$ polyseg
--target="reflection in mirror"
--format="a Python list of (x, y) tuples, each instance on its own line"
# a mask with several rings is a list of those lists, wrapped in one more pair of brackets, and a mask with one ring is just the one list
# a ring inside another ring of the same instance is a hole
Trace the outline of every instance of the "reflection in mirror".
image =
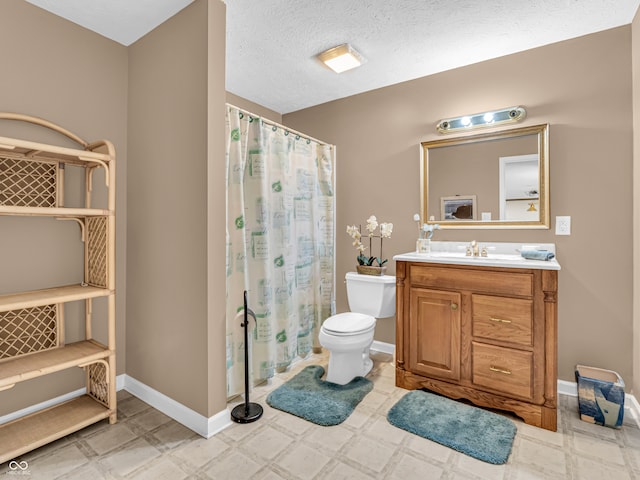
[(535, 221), (539, 220), (539, 194), (538, 189), (539, 181), (538, 177), (539, 159), (538, 153), (499, 157), (500, 203), (500, 220), (526, 220)]
[(435, 222), (446, 228), (549, 228), (548, 131), (548, 125), (538, 125), (470, 136), (423, 142), (422, 185), (422, 216), (430, 222)]

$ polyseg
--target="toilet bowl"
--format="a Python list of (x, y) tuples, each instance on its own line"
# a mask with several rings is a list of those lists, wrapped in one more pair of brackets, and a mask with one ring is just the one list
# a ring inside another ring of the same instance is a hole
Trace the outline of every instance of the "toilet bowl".
[(320, 344), (330, 352), (329, 363), (326, 381), (342, 385), (348, 383), (357, 376), (364, 376), (371, 370), (373, 363), (369, 356), (369, 350), (374, 338), (376, 319), (369, 315), (353, 312), (346, 312), (329, 317), (323, 324), (320, 330), (319, 337)]
[(376, 323), (376, 317), (381, 318), (393, 316), (395, 312), (395, 276), (375, 276), (361, 275), (350, 271), (346, 276), (347, 294), (351, 311), (331, 316), (325, 320), (320, 330), (319, 337), (320, 344), (329, 351), (329, 365), (327, 371), (326, 381), (342, 385), (349, 383), (355, 377), (368, 375), (373, 365), (369, 355), (370, 347), (373, 342)]

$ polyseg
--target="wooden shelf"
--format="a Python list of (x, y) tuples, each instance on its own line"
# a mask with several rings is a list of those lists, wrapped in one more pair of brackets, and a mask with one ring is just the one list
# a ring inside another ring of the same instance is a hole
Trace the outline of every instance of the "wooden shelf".
[[(0, 120), (22, 121), (46, 128), (63, 135), (79, 146), (71, 148), (0, 136), (0, 216), (27, 216), (75, 221), (79, 224), (84, 245), (83, 260), (84, 268), (78, 275), (85, 283), (0, 295), (0, 391), (8, 391), (18, 383), (71, 368), (86, 367), (84, 373), (87, 395), (18, 419), (0, 426), (0, 464), (103, 419), (108, 418), (110, 423), (117, 422), (115, 361), (116, 347), (115, 322), (115, 254), (116, 160), (114, 145), (106, 139), (88, 143), (68, 130), (44, 119), (12, 112), (0, 112)], [(61, 304), (84, 300), (84, 339), (65, 345), (65, 310)], [(79, 207), (64, 207), (65, 187), (70, 179), (75, 186), (84, 184), (84, 200)], [(93, 298), (104, 297), (96, 317), (107, 329), (106, 345), (93, 340)], [(96, 206), (92, 201), (92, 186), (96, 169), (103, 169), (107, 198)], [(79, 167), (84, 175), (65, 175), (66, 166)], [(58, 251), (53, 246), (43, 254), (55, 257)], [(30, 273), (36, 282), (39, 274), (35, 271)], [(47, 222), (36, 222), (45, 227), (52, 226)], [(26, 247), (18, 253), (29, 255)]]
[(33, 207), (11, 206), (0, 205), (0, 215), (29, 216), (65, 217), (76, 217), (99, 216), (109, 216), (114, 213), (106, 209), (80, 208), (50, 207)]
[(0, 361), (0, 389), (10, 386), (22, 381), (63, 370), (68, 368), (86, 364), (108, 357), (111, 352), (103, 345), (91, 340), (85, 340), (52, 349)]
[(0, 464), (6, 462), (34, 449), (81, 429), (109, 416), (112, 412), (86, 395), (77, 398), (21, 418), (0, 426)]
[(58, 160), (67, 163), (81, 165), (107, 163), (113, 159), (110, 155), (86, 150), (82, 150), (50, 145), (18, 139), (0, 137), (0, 154), (4, 153), (24, 156), (36, 159), (41, 158)]
[(0, 312), (52, 304), (68, 302), (92, 298), (108, 296), (114, 292), (108, 289), (101, 288), (76, 284), (72, 285), (5, 295), (0, 295)]

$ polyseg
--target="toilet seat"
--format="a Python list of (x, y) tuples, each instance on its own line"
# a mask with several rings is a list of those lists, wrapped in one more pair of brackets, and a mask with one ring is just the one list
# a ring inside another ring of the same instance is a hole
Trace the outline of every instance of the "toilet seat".
[(337, 336), (351, 336), (365, 333), (374, 329), (376, 324), (376, 319), (372, 316), (360, 313), (352, 312), (346, 312), (329, 317), (323, 324), (322, 328), (327, 334)]

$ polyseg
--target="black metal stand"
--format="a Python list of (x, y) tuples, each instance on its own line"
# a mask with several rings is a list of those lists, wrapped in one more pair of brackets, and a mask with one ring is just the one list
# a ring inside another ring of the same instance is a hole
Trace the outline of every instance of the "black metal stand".
[(244, 319), (241, 325), (244, 329), (244, 337), (245, 383), (245, 402), (233, 408), (231, 415), (231, 419), (238, 423), (250, 423), (259, 419), (263, 413), (263, 409), (261, 405), (249, 401), (249, 380), (248, 329), (248, 315), (252, 316), (255, 323), (256, 319), (254, 312), (248, 308), (247, 299), (247, 292), (244, 290)]

